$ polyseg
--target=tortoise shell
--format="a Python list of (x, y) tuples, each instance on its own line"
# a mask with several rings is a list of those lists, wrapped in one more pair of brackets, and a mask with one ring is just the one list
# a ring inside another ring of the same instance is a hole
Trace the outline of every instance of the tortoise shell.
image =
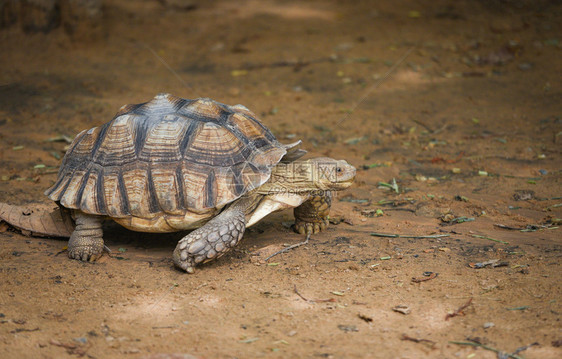
[(203, 214), (211, 215), (222, 207), (261, 185), (269, 179), (272, 167), (280, 161), (290, 147), (280, 144), (269, 130), (261, 124), (254, 114), (242, 105), (230, 106), (205, 98), (192, 100), (184, 99), (167, 94), (160, 94), (148, 103), (123, 106), (111, 121), (101, 126), (82, 132), (76, 136), (64, 158), (55, 184), (45, 192), (50, 199), (59, 202), (62, 206), (91, 214), (119, 218), (134, 217), (148, 219), (170, 215), (178, 220), (189, 220), (190, 213), (200, 219)]

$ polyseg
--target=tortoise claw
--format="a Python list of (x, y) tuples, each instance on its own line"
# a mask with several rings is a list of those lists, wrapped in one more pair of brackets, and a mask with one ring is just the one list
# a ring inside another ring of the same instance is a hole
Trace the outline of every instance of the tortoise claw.
[(100, 258), (103, 252), (103, 247), (100, 249), (95, 246), (78, 246), (70, 247), (69, 245), (68, 254), (69, 258), (87, 262), (93, 262)]
[(293, 228), (296, 232), (305, 235), (320, 233), (322, 231), (327, 228), (328, 224), (328, 220), (324, 220), (317, 222), (307, 222), (297, 219)]

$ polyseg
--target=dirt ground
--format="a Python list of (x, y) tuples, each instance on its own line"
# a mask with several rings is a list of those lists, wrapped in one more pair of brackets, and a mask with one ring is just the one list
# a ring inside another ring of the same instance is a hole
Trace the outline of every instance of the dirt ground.
[[(562, 140), (561, 75), (562, 5), (556, 1), (256, 1), (218, 1), (194, 3), (120, 0), (104, 2), (101, 34), (81, 39), (58, 28), (49, 33), (25, 34), (15, 26), (0, 31), (0, 201), (20, 204), (48, 201), (43, 193), (56, 179), (56, 170), (67, 143), (51, 140), (108, 122), (123, 104), (146, 102), (162, 91), (188, 98), (209, 97), (227, 104), (241, 103), (253, 110), (283, 143), (302, 139), (310, 155), (343, 158), (358, 168), (356, 184), (335, 198), (331, 216), (333, 225), (301, 247), (265, 260), (269, 254), (304, 239), (291, 231), (292, 211), (275, 213), (248, 230), (241, 245), (231, 253), (189, 275), (174, 268), (170, 255), (182, 234), (152, 235), (130, 232), (108, 222), (104, 239), (114, 253), (93, 264), (69, 260), (64, 252), (65, 240), (28, 238), (0, 223), (0, 358), (120, 357), (156, 358), (509, 358), (562, 358), (561, 294)], [(392, 237), (372, 236), (373, 232), (396, 235)]]

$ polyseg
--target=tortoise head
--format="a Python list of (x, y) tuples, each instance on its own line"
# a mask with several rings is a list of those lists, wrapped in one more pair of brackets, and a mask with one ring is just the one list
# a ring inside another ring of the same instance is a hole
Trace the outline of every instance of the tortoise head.
[(271, 179), (266, 188), (275, 191), (285, 190), (286, 191), (303, 192), (319, 190), (326, 190), (335, 191), (342, 190), (351, 186), (355, 178), (356, 171), (354, 167), (349, 164), (344, 160), (337, 160), (325, 157), (320, 157), (306, 160), (299, 160), (287, 163), (280, 163), (273, 168)]
[(315, 186), (321, 190), (334, 190), (336, 191), (345, 189), (351, 186), (356, 176), (356, 169), (344, 160), (337, 160), (325, 157), (320, 157), (305, 161), (310, 163), (312, 172), (312, 178)]

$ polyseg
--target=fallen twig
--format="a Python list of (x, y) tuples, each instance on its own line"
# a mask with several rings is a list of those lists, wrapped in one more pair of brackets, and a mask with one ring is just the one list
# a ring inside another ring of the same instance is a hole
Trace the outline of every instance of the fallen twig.
[(292, 245), (283, 249), (279, 251), (274, 253), (266, 258), (265, 257), (265, 261), (267, 261), (271, 258), (279, 254), (283, 253), (300, 246), (305, 245), (308, 243), (311, 235), (309, 234), (307, 234), (305, 241)]
[(521, 347), (517, 348), (513, 353), (513, 355), (515, 355), (522, 351), (524, 351), (528, 349), (528, 348), (540, 344), (537, 342), (535, 342), (528, 345)]
[(464, 315), (464, 312), (463, 312), (467, 307), (471, 305), (473, 298), (470, 298), (468, 301), (452, 313), (448, 313), (445, 318), (445, 320), (448, 320), (450, 318), (461, 315)]
[(247, 344), (252, 343), (260, 339), (258, 338), (260, 337), (256, 337), (247, 339), (244, 340), (240, 340), (239, 343)]
[(308, 299), (303, 296), (298, 290), (295, 284), (294, 287), (294, 292), (302, 299), (307, 302), (315, 303), (324, 302), (335, 302), (337, 301), (333, 298), (325, 299)]
[(469, 267), (476, 269), (480, 269), (486, 267), (486, 266), (490, 266), (493, 268), (505, 266), (507, 266), (510, 264), (507, 262), (499, 262), (498, 258), (493, 260), (486, 261), (482, 262), (474, 263), (468, 263)]
[(430, 133), (434, 133), (434, 130), (426, 124), (423, 122), (419, 120), (415, 119), (412, 119), (410, 120), (420, 125), (430, 132)]
[(436, 343), (437, 342), (428, 339), (418, 338), (411, 337), (403, 333), (400, 339), (403, 340), (414, 341), (412, 342), (419, 343), (428, 344), (431, 348), (435, 347)]
[(526, 306), (521, 306), (509, 308), (505, 308), (508, 310), (513, 311), (525, 310), (530, 308), (530, 306), (524, 305)]
[(485, 236), (473, 234), (470, 234), (470, 236), (477, 238), (490, 240), (496, 242), (504, 244), (509, 244), (508, 242), (492, 238)]
[(152, 329), (174, 329), (179, 327), (176, 325), (172, 325), (170, 326), (153, 326)]
[(442, 221), (441, 226), (450, 226), (458, 224), (463, 223), (474, 221), (476, 219), (471, 217), (471, 218), (463, 216), (450, 219), (449, 219), (445, 217), (450, 215), (448, 214), (441, 218)]
[(419, 283), (431, 280), (437, 277), (438, 275), (438, 273), (432, 272), (429, 276), (421, 278), (417, 278), (413, 277), (412, 280), (412, 282), (417, 283)]
[(415, 213), (416, 211), (414, 209), (406, 208), (385, 208), (385, 211), (405, 211)]
[(480, 343), (474, 342), (465, 342), (453, 341), (449, 341), (449, 343), (459, 345), (466, 345), (470, 346), (483, 348), (483, 349), (495, 352), (499, 355), (503, 355), (502, 357), (508, 358), (519, 359), (524, 359), (523, 357), (519, 356), (515, 353), (508, 353), (489, 346)]
[(250, 63), (242, 65), (241, 69), (246, 70), (254, 70), (267, 68), (288, 67), (293, 67), (295, 71), (297, 71), (308, 65), (326, 62), (333, 62), (334, 60), (329, 57), (324, 58), (320, 58), (312, 60), (307, 61), (301, 60), (294, 61), (288, 60), (284, 60), (271, 63), (262, 63), (250, 64)]
[(434, 238), (438, 238), (449, 237), (450, 235), (451, 234), (430, 235), (425, 235), (427, 236), (421, 235), (409, 235), (391, 234), (377, 233), (373, 232), (369, 234), (372, 236), (382, 237), (399, 238), (410, 238), (419, 239)]
[(51, 339), (49, 344), (65, 348), (67, 351), (67, 353), (76, 355), (80, 356), (80, 357), (85, 355), (86, 353), (86, 349), (80, 348), (78, 345), (69, 343), (63, 343), (57, 340), (53, 339)]
[(75, 344), (63, 343), (57, 340), (53, 339), (51, 339), (50, 342), (50, 344), (68, 349), (73, 349), (77, 348), (77, 345)]
[(511, 230), (520, 230), (524, 228), (519, 228), (507, 226), (508, 225), (498, 224), (494, 224), (494, 226), (504, 229)]
[(552, 227), (550, 223), (550, 225), (539, 225), (529, 224), (522, 228), (515, 227), (511, 227), (506, 225), (500, 224), (494, 224), (494, 226), (504, 229), (511, 230), (516, 230), (522, 232), (533, 232), (545, 229), (555, 229), (558, 227)]
[(294, 287), (294, 292), (302, 299), (307, 302), (310, 302), (310, 300), (306, 298), (301, 294), (300, 293), (297, 288), (295, 284)]
[(37, 327), (33, 329), (21, 328), (16, 328), (16, 329), (11, 331), (10, 333), (30, 332), (38, 331), (41, 329), (38, 327)]
[(369, 323), (373, 322), (373, 318), (361, 313), (359, 313), (358, 316), (359, 318), (368, 323)]

